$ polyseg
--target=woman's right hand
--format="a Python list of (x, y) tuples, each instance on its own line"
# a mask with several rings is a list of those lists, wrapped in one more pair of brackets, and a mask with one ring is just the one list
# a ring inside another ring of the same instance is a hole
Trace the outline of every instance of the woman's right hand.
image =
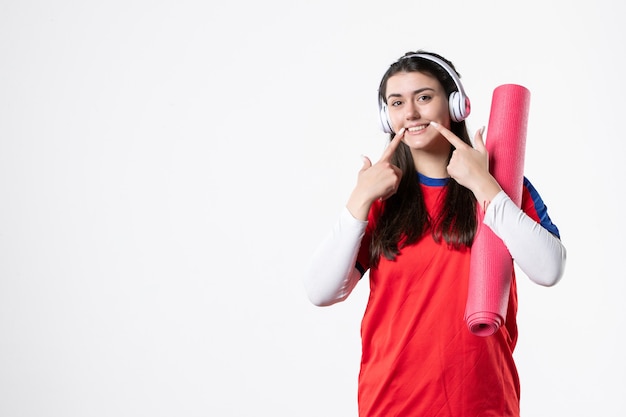
[(391, 163), (391, 158), (403, 138), (405, 130), (401, 129), (389, 144), (378, 161), (374, 165), (369, 158), (365, 156), (363, 158), (363, 165), (358, 174), (357, 184), (354, 189), (346, 206), (355, 219), (366, 220), (372, 203), (377, 199), (384, 200), (395, 194), (400, 182), (402, 175), (402, 171), (396, 166)]

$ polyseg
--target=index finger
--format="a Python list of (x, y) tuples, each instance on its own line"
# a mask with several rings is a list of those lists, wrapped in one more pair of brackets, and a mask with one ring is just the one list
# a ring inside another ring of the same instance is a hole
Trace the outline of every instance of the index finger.
[(393, 155), (399, 144), (401, 142), (405, 132), (403, 127), (394, 137), (384, 151), (382, 155), (378, 161), (389, 161), (392, 155)]
[(464, 147), (471, 147), (469, 146), (448, 129), (438, 123), (431, 121), (429, 124), (442, 134), (454, 147), (458, 149)]

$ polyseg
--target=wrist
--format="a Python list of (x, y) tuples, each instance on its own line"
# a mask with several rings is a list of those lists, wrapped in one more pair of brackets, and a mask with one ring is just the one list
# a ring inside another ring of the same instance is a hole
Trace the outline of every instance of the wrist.
[(359, 220), (365, 221), (367, 220), (370, 208), (373, 202), (373, 200), (366, 198), (362, 196), (355, 190), (351, 195), (346, 205), (346, 207), (353, 217)]
[(490, 178), (480, 183), (472, 190), (478, 203), (485, 211), (489, 204), (496, 196), (502, 189), (495, 179), (491, 175)]

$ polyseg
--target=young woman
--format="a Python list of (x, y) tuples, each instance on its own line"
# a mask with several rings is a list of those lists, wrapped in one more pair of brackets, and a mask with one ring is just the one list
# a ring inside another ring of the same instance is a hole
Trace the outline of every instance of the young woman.
[[(464, 319), (468, 288), (470, 250), (477, 228), (477, 210), (485, 210), (484, 222), (505, 244), (518, 266), (537, 284), (552, 286), (562, 277), (566, 251), (539, 195), (525, 177), (521, 209), (507, 196), (489, 170), (482, 129), (475, 133), (473, 146), (463, 121), (469, 112), (469, 101), (465, 99), (458, 73), (449, 61), (434, 53), (420, 51), (408, 53), (390, 66), (380, 82), (381, 121), (390, 135), (390, 143), (376, 164), (365, 157), (354, 188), (332, 231), (315, 252), (305, 278), (308, 296), (315, 305), (326, 306), (345, 300), (364, 274), (369, 271), (370, 296), (362, 322), (362, 354), (358, 390), (359, 416), (364, 417), (452, 417), (519, 417), (520, 388), (513, 353), (517, 338), (516, 314), (517, 302), (515, 281), (512, 277), (506, 321), (495, 334), (487, 337), (477, 336), (470, 332)], [(451, 105), (452, 97), (461, 94), (461, 102)]]

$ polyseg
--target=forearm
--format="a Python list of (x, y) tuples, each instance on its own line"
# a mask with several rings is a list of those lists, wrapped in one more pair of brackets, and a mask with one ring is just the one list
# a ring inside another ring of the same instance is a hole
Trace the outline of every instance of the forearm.
[(362, 239), (364, 235), (367, 222), (356, 219), (350, 213), (347, 208), (344, 208), (333, 228), (314, 253), (304, 277), (304, 282), (308, 297), (312, 303), (318, 306), (327, 306), (345, 300), (359, 281), (361, 274), (355, 267), (356, 260)]
[(491, 201), (486, 210), (483, 222), (503, 241), (516, 263), (527, 276), (534, 282), (540, 285), (547, 286), (555, 285), (562, 278), (566, 259), (566, 250), (560, 239), (552, 234), (526, 214), (501, 190)]

